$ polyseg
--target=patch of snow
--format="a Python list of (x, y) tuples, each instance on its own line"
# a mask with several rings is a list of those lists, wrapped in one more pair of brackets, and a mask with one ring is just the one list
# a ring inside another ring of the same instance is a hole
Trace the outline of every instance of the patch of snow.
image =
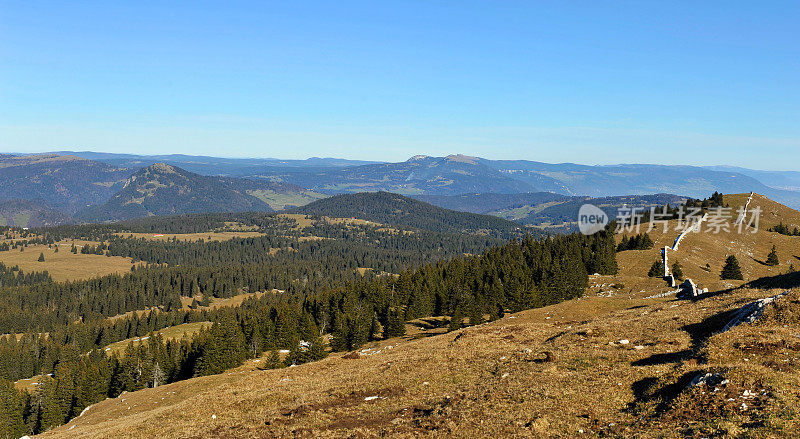
[(619, 341), (620, 344), (625, 345), (629, 344), (630, 343), (629, 340), (625, 339), (623, 339)]
[[(82, 411), (78, 416), (78, 417), (82, 417), (93, 405), (90, 405), (88, 406), (82, 410)], [(123, 400), (124, 402), (124, 399)]]
[(379, 398), (378, 396), (369, 396), (364, 398), (365, 401), (370, 401), (375, 400)]

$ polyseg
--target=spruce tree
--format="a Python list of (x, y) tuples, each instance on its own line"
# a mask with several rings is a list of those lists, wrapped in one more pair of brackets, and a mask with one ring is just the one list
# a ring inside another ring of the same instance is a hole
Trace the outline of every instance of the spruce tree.
[(739, 263), (737, 259), (734, 255), (730, 255), (727, 259), (721, 273), (721, 278), (724, 279), (743, 280), (743, 275)]
[(473, 306), (470, 313), (469, 318), (469, 326), (473, 326), (479, 325), (486, 322), (480, 310), (475, 306)]
[(281, 368), (283, 365), (281, 361), (280, 356), (276, 350), (272, 350), (270, 354), (265, 360), (264, 364), (263, 369), (274, 369)]
[(24, 436), (28, 431), (23, 419), (25, 404), (22, 394), (15, 389), (12, 383), (4, 380), (0, 380), (0, 437), (5, 438), (16, 438)]
[(775, 266), (779, 265), (779, 259), (777, 254), (775, 245), (773, 245), (770, 253), (769, 253), (767, 258), (765, 262), (767, 266)]
[(673, 277), (677, 280), (681, 280), (684, 278), (684, 274), (682, 270), (682, 268), (679, 262), (675, 260), (675, 262), (672, 266), (672, 273)]
[(388, 338), (402, 336), (406, 334), (405, 323), (402, 317), (403, 311), (397, 307), (389, 308), (387, 320), (387, 324), (383, 331), (384, 338)]
[(327, 357), (326, 345), (321, 335), (318, 334), (310, 340), (309, 339), (310, 345), (308, 349), (308, 361), (317, 361)]
[(461, 307), (457, 307), (456, 310), (451, 318), (448, 328), (448, 332), (457, 330), (462, 328), (463, 326), (464, 315)]
[(648, 273), (649, 278), (650, 277), (662, 277), (664, 273), (664, 266), (663, 261), (659, 260), (653, 263)]
[(197, 364), (195, 372), (196, 376), (203, 376), (221, 373), (227, 369), (238, 366), (244, 361), (247, 355), (247, 349), (244, 337), (238, 324), (230, 318), (226, 318), (219, 322), (214, 323), (206, 335)]
[(45, 262), (45, 258), (43, 253), (44, 252), (40, 253), (40, 255), (37, 260), (39, 262)]

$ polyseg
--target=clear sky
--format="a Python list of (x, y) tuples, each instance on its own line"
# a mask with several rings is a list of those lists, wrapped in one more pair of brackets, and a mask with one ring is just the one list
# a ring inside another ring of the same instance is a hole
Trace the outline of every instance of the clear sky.
[(441, 155), (452, 153), (553, 162), (727, 164), (754, 168), (800, 170), (800, 7), (797, 2), (520, 1), (278, 2), (194, 1), (79, 2), (5, 1), (0, 6), (0, 152), (30, 152), (68, 149), (149, 154), (178, 153), (241, 157), (301, 158), (322, 156), (394, 161), (416, 154)]

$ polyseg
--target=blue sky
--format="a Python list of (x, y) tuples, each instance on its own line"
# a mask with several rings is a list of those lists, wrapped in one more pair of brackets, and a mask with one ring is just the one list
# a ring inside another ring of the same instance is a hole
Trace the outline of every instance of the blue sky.
[(415, 2), (4, 2), (0, 10), (0, 151), (29, 152), (69, 149), (150, 154), (177, 153), (243, 157), (301, 158), (322, 156), (401, 161), (415, 154), (442, 155), (452, 153), (553, 162), (607, 163), (726, 164), (765, 169), (800, 169), (800, 10), (796, 2), (738, 5), (733, 2), (512, 2), (430, 1)]

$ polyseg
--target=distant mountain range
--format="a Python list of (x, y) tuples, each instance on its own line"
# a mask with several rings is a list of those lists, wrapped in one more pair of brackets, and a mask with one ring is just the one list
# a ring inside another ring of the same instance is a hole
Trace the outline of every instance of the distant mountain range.
[[(78, 219), (89, 222), (117, 221), (148, 216), (216, 212), (271, 211), (275, 210), (270, 204), (281, 198), (285, 200), (291, 197), (303, 198), (302, 205), (320, 197), (313, 193), (292, 185), (267, 181), (258, 181), (229, 177), (205, 176), (190, 172), (177, 167), (162, 163), (157, 163), (139, 170), (128, 179), (123, 188), (103, 204), (86, 209), (76, 215)], [(282, 204), (280, 208), (285, 208), (288, 204)]]
[[(757, 171), (741, 168), (645, 165), (592, 166), (573, 164), (552, 164), (520, 160), (491, 160), (461, 155), (441, 157), (415, 156), (403, 162), (391, 163), (356, 161), (331, 158), (314, 158), (306, 160), (238, 159), (180, 155), (149, 156), (82, 152), (64, 152), (34, 155), (0, 155), (0, 201), (22, 200), (42, 202), (41, 215), (32, 215), (45, 223), (58, 223), (75, 218), (86, 221), (125, 219), (137, 216), (205, 211), (278, 210), (300, 206), (331, 195), (351, 193), (385, 191), (416, 197), (422, 201), (457, 210), (498, 216), (528, 224), (537, 224), (568, 205), (568, 200), (636, 195), (674, 194), (678, 197), (704, 198), (715, 191), (726, 193), (758, 192), (791, 207), (800, 207), (800, 172)], [(175, 170), (175, 174), (159, 172), (151, 166), (159, 162)], [(142, 178), (143, 169), (159, 178)], [(170, 180), (180, 174), (184, 182)], [(152, 182), (141, 186), (139, 181)]]
[(120, 168), (103, 163), (68, 155), (43, 154), (27, 156), (0, 155), (0, 199), (7, 200), (21, 199), (28, 200), (42, 200), (50, 206), (70, 215), (88, 206), (103, 203), (120, 190), (135, 169)]
[(203, 156), (194, 156), (179, 154), (157, 155), (148, 156), (142, 155), (85, 152), (59, 151), (52, 154), (73, 156), (104, 163), (123, 168), (136, 169), (150, 166), (156, 163), (164, 163), (203, 175), (214, 175), (240, 177), (268, 175), (278, 173), (285, 168), (301, 168), (306, 170), (336, 168), (342, 167), (375, 164), (380, 162), (314, 157), (303, 160), (290, 160), (271, 158), (226, 158)]
[(522, 194), (469, 194), (457, 196), (440, 196), (430, 195), (416, 196), (415, 198), (441, 207), (496, 216), (528, 226), (534, 226), (553, 231), (571, 231), (577, 229), (578, 211), (583, 204), (590, 203), (600, 208), (611, 218), (617, 217), (620, 209), (625, 207), (647, 208), (668, 205), (677, 205), (686, 201), (686, 197), (667, 194), (641, 195), (632, 195), (605, 197), (567, 196), (549, 193), (524, 193)]

